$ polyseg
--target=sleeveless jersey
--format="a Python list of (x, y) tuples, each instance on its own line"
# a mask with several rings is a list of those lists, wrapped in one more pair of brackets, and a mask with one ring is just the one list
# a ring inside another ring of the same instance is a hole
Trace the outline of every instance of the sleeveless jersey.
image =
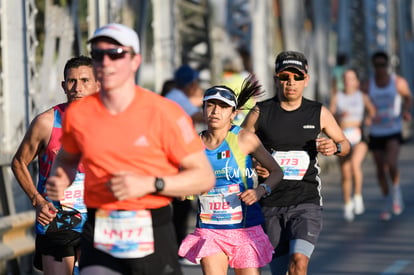
[(370, 129), (370, 135), (375, 136), (385, 136), (394, 134), (398, 133), (402, 131), (402, 122), (401, 109), (402, 99), (396, 89), (396, 79), (395, 75), (392, 75), (389, 84), (385, 87), (379, 87), (377, 86), (373, 77), (371, 77), (369, 85), (369, 95), (373, 103), (377, 110), (376, 115), (372, 122)]
[(337, 104), (337, 113), (347, 113), (340, 119), (346, 123), (347, 121), (354, 122), (356, 121), (361, 122), (363, 121), (364, 111), (364, 102), (362, 92), (358, 90), (354, 93), (350, 94), (347, 94), (341, 91), (337, 95), (336, 106)]
[[(65, 190), (65, 198), (61, 201), (51, 201), (59, 211), (55, 219), (48, 225), (44, 226), (37, 222), (36, 223), (36, 233), (40, 234), (44, 234), (48, 232), (54, 232), (64, 230), (73, 230), (80, 233), (83, 225), (86, 220), (86, 208), (83, 202), (83, 185), (84, 175), (83, 171), (77, 173), (75, 180), (69, 188)], [(43, 154), (38, 156), (39, 175), (37, 188), (38, 192), (44, 196), (50, 202), (46, 195), (45, 183), (49, 175), (54, 160), (61, 146), (60, 139), (62, 132), (62, 116), (66, 109), (67, 105), (66, 103), (53, 106), (54, 114), (54, 118), (52, 131), (49, 142)], [(77, 168), (81, 171), (82, 167)]]
[(253, 188), (253, 176), (255, 172), (252, 167), (252, 160), (250, 155), (246, 155), (241, 152), (238, 145), (238, 133), (242, 129), (238, 126), (233, 125), (222, 144), (213, 150), (205, 149), (206, 154), (213, 168), (216, 178), (216, 182), (215, 187), (206, 194), (199, 195), (199, 215), (197, 215), (197, 228), (222, 229), (233, 229), (250, 227), (262, 224), (264, 220), (259, 203), (256, 203), (250, 206), (245, 205), (239, 198), (238, 195), (245, 190)]
[(315, 140), (321, 132), (320, 119), (322, 104), (318, 102), (302, 98), (302, 104), (298, 109), (291, 111), (287, 111), (281, 108), (277, 98), (275, 97), (259, 103), (260, 113), (257, 123), (257, 128), (256, 133), (265, 147), (274, 157), (283, 170), (284, 174), (283, 180), (279, 183), (271, 195), (261, 200), (263, 205), (273, 207), (291, 206), (303, 203), (311, 203), (322, 205), (322, 198), (320, 193), (321, 185), (319, 174), (320, 170), (317, 159), (316, 143)]

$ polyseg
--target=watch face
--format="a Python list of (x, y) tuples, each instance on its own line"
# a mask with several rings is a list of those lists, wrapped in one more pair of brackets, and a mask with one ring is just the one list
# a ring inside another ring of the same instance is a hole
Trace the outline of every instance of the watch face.
[(164, 188), (164, 184), (165, 186), (164, 180), (161, 178), (156, 178), (155, 185), (156, 191), (159, 192), (163, 190)]

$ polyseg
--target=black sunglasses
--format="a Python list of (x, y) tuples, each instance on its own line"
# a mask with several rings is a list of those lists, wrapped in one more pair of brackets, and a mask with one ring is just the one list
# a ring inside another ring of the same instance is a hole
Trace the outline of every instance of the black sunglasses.
[(224, 88), (220, 88), (214, 87), (206, 90), (204, 94), (204, 97), (215, 95), (218, 93), (221, 97), (225, 98), (234, 102), (237, 102), (236, 96), (232, 93)]
[[(282, 73), (277, 75), (276, 74), (275, 79), (279, 79), (279, 81), (288, 81), (290, 78), (290, 74)], [(297, 81), (302, 81), (307, 77), (304, 75), (300, 75), (294, 74), (293, 77), (294, 80)]]
[(99, 62), (103, 61), (104, 57), (104, 55), (106, 55), (112, 60), (120, 59), (124, 57), (126, 53), (130, 53), (131, 51), (123, 49), (124, 48), (114, 48), (110, 49), (92, 49), (90, 54), (91, 54), (92, 59)]
[(389, 65), (385, 62), (375, 62), (374, 65), (374, 67), (385, 67)]

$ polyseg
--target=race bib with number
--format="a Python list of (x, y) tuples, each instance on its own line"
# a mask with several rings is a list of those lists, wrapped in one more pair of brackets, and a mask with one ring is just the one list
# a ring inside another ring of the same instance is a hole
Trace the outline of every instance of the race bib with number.
[(209, 194), (201, 195), (199, 196), (200, 204), (200, 218), (202, 223), (209, 224), (224, 225), (237, 224), (242, 222), (243, 216), (241, 202), (238, 196), (240, 192), (240, 188), (238, 184), (230, 185), (219, 187), (214, 188), (207, 193)]
[(97, 209), (95, 216), (94, 243), (95, 248), (105, 252), (117, 258), (141, 258), (154, 253), (154, 242), (151, 211), (145, 210), (128, 211), (110, 210)]
[(274, 151), (272, 154), (274, 158), (282, 169), (284, 173), (283, 179), (288, 180), (302, 180), (307, 171), (310, 161), (308, 153), (304, 151)]
[(61, 204), (75, 209), (81, 213), (86, 213), (87, 209), (84, 203), (83, 197), (84, 195), (84, 178), (85, 174), (81, 173), (77, 173), (76, 177), (71, 186), (64, 191), (64, 199), (60, 201)]

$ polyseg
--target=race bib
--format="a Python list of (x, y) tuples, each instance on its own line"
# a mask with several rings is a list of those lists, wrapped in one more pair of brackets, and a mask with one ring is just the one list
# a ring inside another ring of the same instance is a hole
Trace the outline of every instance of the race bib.
[(309, 166), (310, 160), (308, 153), (304, 151), (274, 151), (272, 154), (274, 158), (282, 169), (284, 173), (283, 179), (288, 180), (302, 180), (302, 179), (306, 173)]
[(109, 210), (97, 209), (95, 216), (94, 243), (95, 248), (105, 252), (117, 258), (141, 258), (154, 253), (154, 242), (151, 211), (145, 210), (128, 211), (114, 210)]
[(200, 218), (203, 223), (208, 224), (224, 225), (237, 224), (242, 222), (243, 216), (241, 202), (238, 196), (240, 189), (238, 184), (226, 185), (228, 186), (218, 187), (214, 188), (207, 193), (209, 194), (201, 195), (199, 196), (200, 204)]
[(362, 132), (360, 128), (358, 127), (353, 127), (349, 128), (345, 128), (343, 131), (345, 136), (348, 140), (352, 146), (353, 146), (360, 142), (362, 137)]
[(81, 213), (86, 213), (87, 209), (84, 203), (83, 197), (84, 195), (84, 176), (86, 176), (82, 173), (77, 173), (76, 177), (71, 186), (64, 191), (64, 199), (60, 201), (61, 204), (75, 209)]

